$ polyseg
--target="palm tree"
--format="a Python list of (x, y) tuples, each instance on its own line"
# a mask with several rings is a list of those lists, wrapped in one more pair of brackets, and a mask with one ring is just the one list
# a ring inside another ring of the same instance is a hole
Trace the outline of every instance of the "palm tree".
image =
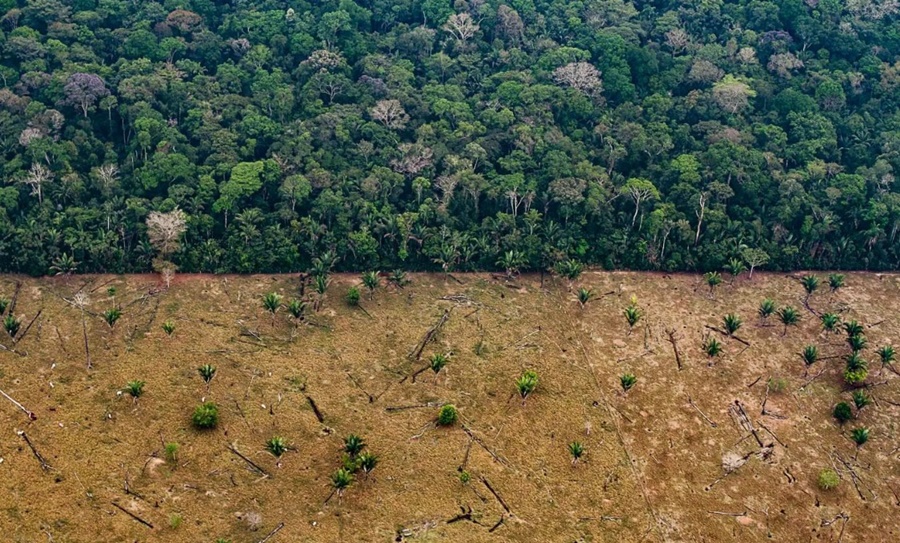
[(852, 396), (854, 404), (857, 410), (856, 417), (858, 418), (860, 411), (865, 407), (871, 404), (872, 402), (871, 398), (867, 395), (865, 391), (861, 390), (853, 391)]
[(103, 314), (104, 321), (107, 323), (110, 328), (112, 328), (120, 318), (122, 314), (121, 310), (116, 307), (105, 311)]
[(853, 352), (857, 352), (861, 351), (865, 349), (867, 345), (867, 341), (866, 337), (862, 333), (857, 335), (849, 336), (847, 339), (848, 344)]
[(718, 356), (722, 352), (723, 348), (721, 343), (716, 339), (711, 337), (707, 337), (702, 343), (702, 347), (704, 351), (710, 359)]
[(782, 324), (784, 325), (783, 336), (786, 335), (787, 327), (790, 326), (796, 326), (800, 319), (800, 317), (796, 309), (790, 306), (786, 306), (778, 310), (777, 314)]
[(705, 280), (710, 290), (710, 296), (714, 296), (714, 288), (721, 284), (722, 280), (721, 275), (715, 271), (711, 271), (704, 275)]
[(806, 297), (803, 304), (807, 304), (810, 297), (819, 287), (819, 280), (818, 276), (814, 275), (806, 275), (801, 278), (801, 282), (806, 292)]
[(578, 292), (578, 300), (580, 304), (582, 309), (586, 306), (586, 305), (594, 296), (594, 290), (581, 287)]
[(821, 318), (823, 329), (829, 332), (833, 332), (837, 330), (837, 327), (840, 323), (840, 317), (833, 313), (824, 313)]
[(314, 309), (317, 313), (321, 307), (321, 305), (327, 291), (330, 281), (327, 275), (316, 275), (314, 280), (315, 284), (314, 283), (315, 290), (318, 296), (314, 304)]
[(364, 286), (368, 289), (370, 299), (379, 285), (380, 280), (378, 271), (367, 271), (362, 276), (362, 282)]
[(858, 454), (860, 447), (864, 445), (868, 441), (870, 436), (870, 432), (868, 428), (864, 427), (854, 428), (851, 432), (851, 437), (856, 446), (856, 454)]
[(776, 309), (776, 305), (774, 300), (767, 298), (760, 303), (758, 310), (758, 314), (763, 321), (767, 321), (770, 316), (774, 313)]
[(331, 478), (331, 482), (333, 490), (333, 493), (337, 493), (339, 500), (342, 496), (344, 491), (349, 488), (353, 481), (353, 475), (348, 470), (341, 468), (332, 474)]
[(266, 442), (266, 448), (271, 454), (277, 458), (282, 456), (288, 449), (288, 447), (284, 438), (280, 436), (274, 436)]
[(585, 449), (583, 443), (576, 441), (574, 441), (568, 444), (568, 450), (572, 458), (572, 465), (574, 466), (583, 455)]
[(536, 372), (532, 370), (527, 370), (517, 379), (516, 384), (517, 389), (522, 399), (523, 406), (528, 396), (535, 390), (538, 383), (538, 376)]
[(570, 282), (576, 280), (581, 274), (583, 270), (581, 263), (572, 259), (568, 259), (558, 262), (554, 266), (554, 272), (568, 279)]
[(737, 258), (732, 258), (724, 267), (726, 271), (728, 271), (731, 276), (730, 284), (733, 284), (736, 278), (747, 269), (743, 261)]
[(10, 314), (5, 317), (3, 322), (4, 330), (14, 339), (20, 329), (21, 321), (13, 316), (14, 315)]
[(497, 261), (496, 265), (504, 269), (507, 279), (510, 280), (519, 273), (519, 269), (526, 261), (525, 255), (521, 252), (516, 250), (506, 251)]
[(272, 323), (274, 327), (276, 313), (280, 306), (283, 298), (282, 296), (274, 292), (271, 292), (264, 295), (262, 299), (262, 304), (265, 310), (266, 310), (272, 314)]
[(817, 347), (813, 345), (806, 345), (804, 349), (801, 354), (806, 368), (805, 375), (807, 375), (810, 367), (818, 361), (819, 356), (819, 352)]
[(627, 394), (628, 391), (635, 386), (637, 380), (636, 376), (630, 373), (627, 373), (620, 376), (620, 384), (623, 390), (623, 392)]
[(362, 470), (367, 478), (370, 472), (374, 470), (377, 465), (379, 460), (378, 456), (369, 452), (364, 452), (358, 455), (357, 462), (358, 467)]
[(634, 326), (638, 323), (642, 316), (642, 312), (637, 306), (637, 301), (635, 297), (632, 297), (632, 299), (628, 306), (624, 310), (624, 314), (627, 322), (629, 326), (629, 335), (633, 330)]
[(440, 353), (436, 353), (431, 356), (429, 364), (430, 367), (435, 374), (436, 375), (445, 367), (448, 361), (448, 357), (445, 355)]
[(849, 337), (860, 335), (864, 332), (864, 327), (859, 323), (855, 320), (852, 320), (843, 324), (845, 331)]
[(742, 321), (740, 317), (734, 314), (729, 313), (724, 317), (723, 322), (725, 329), (729, 336), (733, 336), (736, 331), (742, 326)]
[(833, 273), (828, 276), (829, 284), (832, 293), (834, 293), (839, 289), (843, 287), (845, 278), (844, 274)]
[(860, 357), (859, 352), (853, 352), (845, 358), (846, 364), (844, 374), (844, 378), (847, 383), (851, 385), (857, 385), (865, 380), (868, 374), (868, 366), (866, 361)]
[(881, 360), (882, 368), (885, 366), (890, 366), (895, 359), (896, 355), (894, 348), (890, 345), (886, 345), (881, 348), (877, 351)]
[(344, 440), (344, 451), (352, 457), (356, 457), (366, 445), (365, 441), (360, 436), (353, 434), (349, 434)]

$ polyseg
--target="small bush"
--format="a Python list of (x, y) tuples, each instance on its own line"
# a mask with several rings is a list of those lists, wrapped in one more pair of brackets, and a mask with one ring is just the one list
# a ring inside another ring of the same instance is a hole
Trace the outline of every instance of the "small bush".
[(468, 484), (471, 480), (471, 475), (468, 471), (464, 470), (460, 471), (458, 476), (461, 483), (464, 484)]
[(206, 383), (209, 384), (211, 380), (212, 380), (216, 373), (216, 367), (210, 364), (206, 364), (198, 368), (198, 372)]
[(171, 515), (169, 519), (169, 524), (172, 529), (177, 529), (182, 525), (183, 521), (183, 516), (177, 513)]
[(216, 404), (212, 402), (204, 402), (196, 407), (192, 417), (192, 421), (195, 427), (199, 429), (211, 429), (216, 427), (218, 422), (218, 408)]
[(837, 472), (832, 469), (823, 469), (818, 476), (817, 482), (820, 489), (825, 490), (830, 490), (836, 488), (840, 482), (840, 478)]
[(642, 316), (642, 311), (635, 305), (637, 304), (632, 303), (624, 309), (623, 313), (625, 317), (630, 329), (632, 329), (640, 320)]
[(162, 328), (166, 335), (171, 336), (174, 332), (176, 328), (175, 322), (171, 320), (167, 320), (162, 324)]
[(718, 272), (712, 271), (704, 274), (704, 278), (712, 293), (716, 287), (722, 283), (721, 275)]
[(343, 450), (352, 457), (356, 457), (363, 449), (366, 445), (365, 441), (360, 436), (353, 434), (349, 434), (344, 440), (344, 445)]
[(458, 409), (453, 405), (449, 404), (441, 407), (437, 419), (437, 423), (442, 426), (452, 426), (458, 421)]
[(578, 460), (582, 458), (585, 450), (584, 445), (580, 442), (574, 441), (568, 444), (568, 450), (572, 458), (572, 464), (574, 465)]
[(862, 324), (855, 320), (852, 320), (843, 324), (844, 329), (848, 337), (860, 335), (864, 333), (864, 328)]
[(103, 314), (104, 321), (107, 323), (110, 328), (114, 327), (117, 321), (121, 318), (122, 314), (121, 310), (118, 308), (113, 308), (106, 310)]
[(812, 275), (808, 275), (801, 278), (801, 282), (807, 295), (807, 299), (818, 289), (820, 282), (818, 276)]
[(143, 389), (145, 385), (145, 382), (140, 380), (131, 380), (126, 385), (126, 391), (134, 398), (140, 397), (143, 393)]
[(833, 417), (842, 425), (851, 420), (852, 416), (852, 410), (849, 404), (845, 402), (840, 402), (834, 407), (833, 412)]
[(624, 392), (627, 392), (636, 385), (637, 379), (632, 373), (627, 373), (620, 376), (620, 384)]
[(811, 366), (817, 362), (819, 357), (819, 352), (817, 347), (813, 345), (806, 345), (801, 353), (804, 363), (807, 367)]
[(277, 458), (282, 456), (288, 449), (288, 447), (284, 438), (280, 436), (274, 436), (266, 442), (266, 448), (271, 454)]
[(852, 352), (859, 352), (863, 350), (867, 347), (868, 342), (866, 337), (862, 334), (858, 334), (856, 335), (850, 336), (847, 338), (847, 342)]
[(177, 455), (179, 448), (179, 444), (174, 442), (170, 442), (165, 444), (164, 449), (165, 459), (169, 462), (174, 464), (177, 460)]
[(784, 391), (787, 387), (787, 382), (784, 378), (778, 377), (773, 377), (768, 379), (767, 384), (771, 392), (776, 393), (780, 393)]
[(883, 366), (890, 364), (895, 360), (896, 354), (895, 350), (892, 346), (888, 345), (879, 349), (877, 352), (881, 360)]
[(360, 299), (360, 292), (358, 288), (352, 285), (348, 290), (345, 299), (349, 306), (358, 306)]
[(519, 393), (523, 400), (527, 398), (534, 390), (538, 383), (538, 376), (536, 372), (532, 370), (527, 370), (516, 382), (516, 386)]
[(857, 385), (865, 381), (868, 375), (868, 366), (866, 361), (859, 356), (858, 352), (854, 352), (846, 357), (846, 365), (844, 373), (845, 382), (851, 385)]
[(556, 263), (553, 269), (556, 274), (564, 277), (571, 281), (573, 281), (581, 275), (583, 268), (579, 262), (571, 259), (567, 259)]

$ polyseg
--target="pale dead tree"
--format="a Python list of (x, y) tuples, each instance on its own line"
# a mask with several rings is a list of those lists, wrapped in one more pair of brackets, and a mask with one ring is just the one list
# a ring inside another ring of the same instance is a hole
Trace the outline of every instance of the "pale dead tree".
[(340, 66), (345, 62), (344, 57), (340, 54), (326, 49), (314, 50), (307, 59), (301, 62), (301, 65), (307, 65), (319, 70), (329, 70)]
[(40, 129), (32, 127), (28, 127), (23, 130), (20, 134), (19, 139), (19, 144), (24, 147), (28, 147), (32, 141), (44, 137), (43, 133)]
[(558, 84), (574, 88), (589, 95), (593, 95), (602, 92), (602, 82), (600, 77), (601, 73), (592, 64), (585, 62), (573, 62), (557, 68), (553, 72), (554, 81)]
[(666, 45), (676, 54), (677, 54), (685, 50), (690, 44), (690, 37), (688, 33), (682, 29), (676, 28), (665, 33)]
[(787, 79), (791, 78), (793, 71), (798, 70), (804, 67), (804, 63), (792, 53), (779, 53), (771, 56), (767, 65), (768, 69), (783, 78)]
[(465, 12), (451, 15), (442, 28), (456, 39), (458, 44), (461, 48), (465, 47), (467, 42), (477, 33), (480, 27), (472, 18), (469, 14)]
[(186, 230), (186, 221), (187, 217), (184, 212), (176, 207), (173, 211), (166, 213), (154, 211), (150, 213), (146, 221), (148, 232), (148, 236), (151, 243), (159, 253), (161, 258), (166, 258), (179, 248), (180, 238)]
[(433, 150), (426, 146), (416, 143), (412, 144), (408, 143), (404, 143), (399, 146), (401, 157), (392, 161), (391, 164), (395, 171), (411, 176), (413, 176), (432, 165), (433, 161)]
[(692, 81), (706, 84), (713, 83), (723, 78), (724, 72), (710, 61), (703, 59), (699, 59), (693, 63), (687, 77)]
[(97, 168), (92, 172), (99, 188), (104, 194), (108, 194), (115, 186), (118, 181), (119, 168), (114, 164), (104, 164)]
[(748, 106), (750, 98), (755, 96), (756, 92), (743, 82), (729, 74), (723, 79), (714, 84), (712, 93), (713, 98), (720, 107), (733, 114)]
[(31, 196), (37, 196), (40, 204), (43, 200), (43, 186), (48, 183), (53, 179), (53, 175), (51, 171), (38, 163), (33, 163), (26, 175), (21, 182), (31, 187)]
[(174, 278), (176, 269), (175, 265), (170, 262), (164, 262), (159, 268), (160, 275), (167, 289), (169, 289), (172, 281)]
[(497, 14), (498, 22), (497, 29), (499, 33), (512, 43), (516, 44), (521, 42), (524, 38), (524, 24), (518, 12), (506, 5), (500, 5), (497, 10)]
[(88, 370), (92, 369), (92, 362), (89, 349), (88, 336), (86, 326), (86, 318), (85, 314), (87, 305), (90, 303), (87, 293), (83, 291), (78, 291), (73, 297), (72, 304), (79, 308), (81, 313), (83, 336), (86, 358), (86, 365)]
[(441, 210), (446, 210), (452, 199), (456, 187), (459, 181), (458, 175), (447, 175), (438, 177), (434, 185), (442, 192), (439, 206)]
[(847, 10), (852, 14), (864, 20), (880, 20), (900, 12), (900, 0), (847, 0)]
[(409, 120), (409, 117), (398, 100), (391, 99), (389, 100), (379, 100), (370, 112), (371, 117), (388, 128), (395, 129), (403, 129)]
[(736, 57), (738, 61), (744, 64), (758, 64), (758, 60), (755, 49), (751, 47), (743, 47), (737, 52)]
[(696, 232), (694, 245), (697, 245), (700, 235), (702, 222), (705, 214), (705, 210), (709, 199), (709, 195), (705, 192), (700, 192), (698, 200), (698, 208), (695, 212), (698, 218), (698, 222)]

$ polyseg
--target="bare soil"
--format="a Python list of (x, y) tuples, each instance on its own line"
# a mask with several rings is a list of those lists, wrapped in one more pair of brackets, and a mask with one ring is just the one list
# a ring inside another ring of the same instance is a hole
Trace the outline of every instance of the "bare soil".
[[(586, 272), (575, 284), (525, 275), (508, 284), (487, 275), (413, 275), (407, 288), (383, 286), (353, 308), (343, 298), (358, 276), (334, 276), (321, 310), (297, 325), (282, 308), (274, 318), (262, 308), (261, 296), (275, 290), (287, 301), (300, 295), (297, 276), (179, 276), (166, 291), (155, 276), (82, 276), (48, 279), (0, 277), (0, 297), (11, 298), (20, 284), (13, 311), (25, 327), (41, 311), (28, 333), (16, 343), (0, 330), (0, 388), (37, 416), (36, 421), (0, 396), (0, 540), (14, 542), (132, 542), (137, 541), (257, 543), (281, 525), (269, 542), (328, 541), (581, 541), (895, 541), (900, 539), (900, 376), (881, 367), (874, 349), (900, 339), (900, 275), (850, 273), (845, 287), (832, 295), (824, 283), (805, 306), (799, 275), (756, 274), (710, 291), (698, 275)], [(845, 335), (823, 333), (817, 315), (829, 310), (866, 324), (870, 370), (866, 388), (875, 401), (841, 429), (830, 414), (835, 403), (851, 398), (842, 377)], [(343, 437), (359, 433), (381, 462), (368, 477), (360, 473), (342, 497), (331, 497), (330, 475), (341, 466)], [(802, 321), (785, 334), (776, 317), (762, 324), (755, 311), (765, 297), (799, 308)], [(191, 428), (192, 409), (204, 399), (218, 403), (221, 418), (215, 431)], [(87, 292), (86, 323), (93, 368), (87, 368), (80, 310), (70, 303), (77, 291)], [(523, 403), (514, 382), (528, 368), (540, 374), (538, 388)], [(434, 426), (439, 404), (456, 404), (462, 418), (454, 427)], [(448, 309), (450, 317), (417, 361), (409, 354)], [(734, 339), (715, 331), (726, 313), (738, 313), (745, 323)], [(451, 353), (448, 366), (436, 376), (429, 370), (412, 377), (435, 352)], [(630, 332), (621, 312), (634, 295), (645, 317)], [(823, 358), (807, 375), (799, 353), (806, 344), (818, 345)], [(284, 436), (293, 449), (277, 460), (264, 447), (273, 435)], [(820, 491), (816, 477), (828, 467), (842, 476), (837, 489)], [(707, 333), (724, 343), (723, 355), (711, 361), (700, 346)], [(857, 425), (871, 428), (871, 440), (858, 450), (848, 436)], [(143, 395), (135, 401), (122, 389), (132, 379), (147, 381)], [(566, 448), (572, 440), (584, 443), (585, 456), (574, 466)], [(597, 297), (581, 309), (574, 293), (581, 286), (593, 288)], [(118, 303), (123, 317), (110, 329), (100, 315)], [(205, 363), (219, 368), (208, 389), (196, 370)], [(627, 372), (637, 375), (637, 385), (624, 395), (618, 377)], [(726, 476), (724, 456), (747, 458), (745, 463)], [(679, 371), (667, 329), (674, 334), (683, 365)], [(164, 443), (179, 443), (175, 460), (165, 458)], [(160, 328), (170, 318), (177, 326), (171, 337)], [(266, 477), (228, 447), (264, 469)], [(44, 469), (25, 436), (50, 467)]]

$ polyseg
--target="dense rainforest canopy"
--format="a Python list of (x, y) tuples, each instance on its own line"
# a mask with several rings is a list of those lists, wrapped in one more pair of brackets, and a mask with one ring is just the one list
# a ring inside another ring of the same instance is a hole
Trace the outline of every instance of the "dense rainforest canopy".
[(765, 262), (770, 269), (819, 268), (897, 269), (900, 264), (900, 187), (900, 4), (895, 0), (464, 0), (250, 1), (0, 0), (0, 271), (44, 274), (53, 271), (128, 272), (149, 270), (160, 248), (148, 238), (147, 221), (153, 212), (184, 211), (187, 231), (166, 255), (184, 272), (287, 272), (307, 269), (312, 259), (326, 254), (341, 269), (545, 269), (567, 259), (614, 269), (717, 270), (735, 259)]

